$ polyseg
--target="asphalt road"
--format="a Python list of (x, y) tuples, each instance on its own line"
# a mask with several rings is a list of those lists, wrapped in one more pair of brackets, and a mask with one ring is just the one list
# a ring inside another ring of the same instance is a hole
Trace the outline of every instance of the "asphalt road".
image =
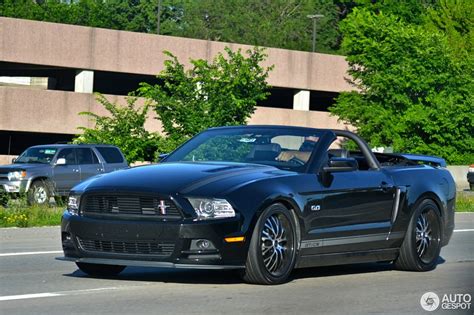
[[(404, 272), (393, 270), (390, 264), (366, 264), (296, 270), (290, 283), (277, 286), (259, 286), (242, 283), (235, 273), (228, 271), (196, 271), (149, 268), (127, 268), (120, 276), (113, 279), (99, 279), (90, 277), (77, 270), (74, 264), (55, 260), (60, 254), (59, 228), (0, 229), (0, 314), (214, 314), (421, 314), (430, 314), (420, 307), (420, 298), (425, 292), (432, 291), (439, 295), (467, 293), (474, 297), (474, 214), (458, 214), (456, 218), (456, 230), (449, 245), (442, 249), (440, 263), (434, 271), (424, 273)], [(474, 314), (473, 300), (469, 310), (436, 310), (433, 314)]]

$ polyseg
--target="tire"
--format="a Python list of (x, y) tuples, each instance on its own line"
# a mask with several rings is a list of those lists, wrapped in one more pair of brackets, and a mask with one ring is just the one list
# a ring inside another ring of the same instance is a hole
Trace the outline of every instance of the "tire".
[(292, 214), (286, 207), (278, 203), (272, 205), (265, 209), (259, 218), (253, 231), (245, 268), (241, 275), (242, 279), (246, 282), (256, 284), (274, 285), (286, 282), (295, 265), (297, 244), (296, 223)]
[(50, 198), (52, 195), (51, 190), (49, 186), (46, 181), (42, 180), (38, 180), (33, 182), (28, 191), (28, 203), (31, 205), (35, 204), (36, 205), (45, 205), (49, 204)]
[(441, 220), (438, 207), (432, 200), (426, 199), (421, 202), (417, 207), (410, 221), (406, 235), (401, 247), (399, 256), (394, 263), (396, 268), (400, 270), (411, 271), (428, 271), (435, 268), (439, 255), (441, 247)]
[(118, 275), (121, 272), (127, 267), (125, 266), (100, 264), (98, 264), (84, 263), (78, 262), (76, 264), (79, 269), (83, 272), (87, 274), (92, 276), (107, 277)]

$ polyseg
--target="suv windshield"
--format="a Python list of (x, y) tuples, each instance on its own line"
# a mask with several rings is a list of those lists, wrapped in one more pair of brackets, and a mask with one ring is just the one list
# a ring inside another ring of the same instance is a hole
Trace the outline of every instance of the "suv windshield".
[(216, 129), (206, 131), (196, 136), (175, 151), (164, 160), (164, 162), (227, 162), (262, 164), (274, 166), (283, 169), (292, 170), (296, 170), (301, 168), (307, 164), (314, 148), (320, 138), (320, 134), (318, 131), (309, 129), (261, 128), (255, 128), (246, 127), (242, 128)]
[(21, 163), (31, 163), (50, 164), (53, 159), (58, 149), (56, 148), (40, 147), (42, 148), (30, 148), (25, 151), (15, 160), (14, 164)]

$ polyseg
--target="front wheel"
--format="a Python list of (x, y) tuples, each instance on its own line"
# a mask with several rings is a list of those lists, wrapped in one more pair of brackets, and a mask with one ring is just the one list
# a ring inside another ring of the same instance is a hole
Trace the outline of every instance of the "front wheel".
[(246, 267), (242, 275), (243, 280), (249, 283), (262, 284), (279, 284), (286, 281), (294, 268), (296, 257), (297, 240), (296, 233), (296, 223), (294, 217), (286, 207), (281, 204), (277, 203), (265, 209), (258, 220), (253, 232), (246, 263)]
[(31, 205), (47, 205), (49, 202), (51, 195), (51, 191), (46, 182), (47, 181), (40, 180), (36, 180), (38, 181), (33, 182), (28, 192), (28, 203)]
[(428, 271), (434, 269), (440, 253), (441, 245), (441, 220), (437, 205), (431, 200), (428, 199), (421, 202), (416, 209), (408, 227), (406, 235), (401, 247), (399, 256), (395, 262), (396, 269), (411, 271)]
[(121, 272), (127, 267), (125, 266), (113, 265), (97, 264), (85, 263), (77, 262), (76, 264), (79, 269), (83, 272), (89, 275), (93, 276), (106, 277), (118, 275)]

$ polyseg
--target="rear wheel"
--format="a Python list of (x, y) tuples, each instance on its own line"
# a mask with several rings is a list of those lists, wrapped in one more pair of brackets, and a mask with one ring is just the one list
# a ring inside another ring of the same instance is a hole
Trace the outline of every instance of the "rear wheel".
[(246, 282), (258, 284), (279, 284), (285, 282), (291, 273), (294, 267), (296, 258), (296, 246), (297, 242), (296, 231), (296, 224), (293, 216), (287, 208), (281, 204), (274, 204), (264, 210), (262, 214), (258, 220), (253, 233), (250, 245), (246, 264), (246, 268), (243, 272), (242, 277)]
[(414, 214), (411, 220), (403, 243), (400, 249), (400, 254), (395, 263), (395, 267), (400, 270), (417, 271), (426, 271), (434, 269), (441, 249), (441, 221), (437, 205), (431, 200), (423, 200), (416, 209)]
[(94, 276), (113, 276), (117, 275), (121, 272), (127, 267), (125, 266), (113, 265), (97, 264), (85, 263), (77, 262), (76, 264), (81, 271), (89, 275)]

